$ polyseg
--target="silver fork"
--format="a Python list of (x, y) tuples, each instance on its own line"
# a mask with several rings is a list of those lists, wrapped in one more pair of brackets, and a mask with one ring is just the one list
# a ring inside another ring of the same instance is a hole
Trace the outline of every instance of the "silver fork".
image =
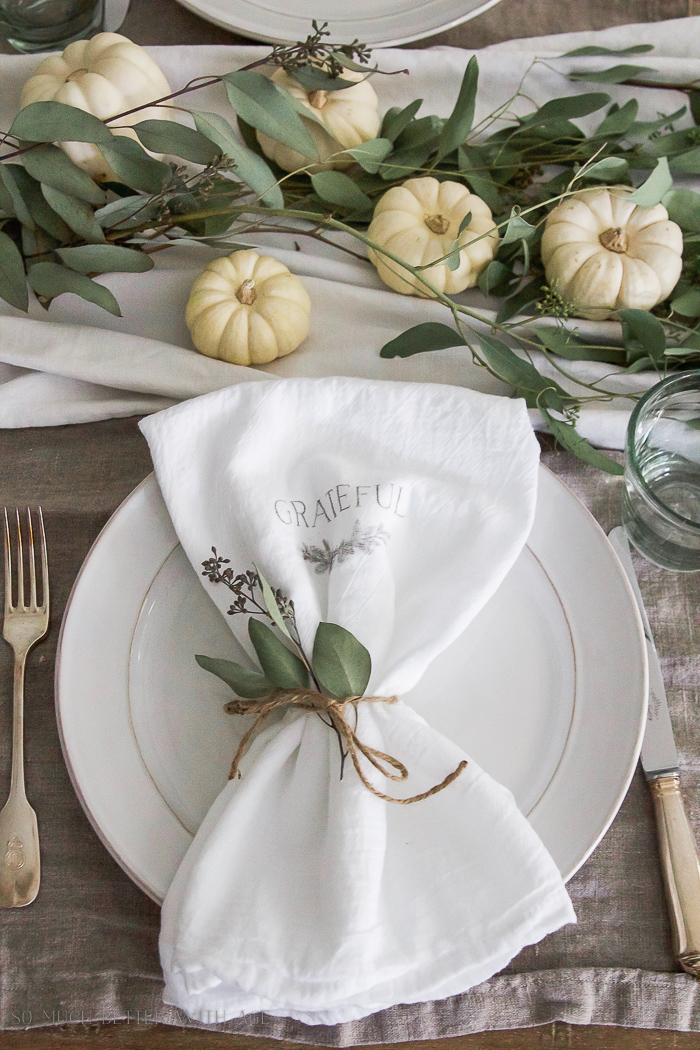
[(47, 633), (49, 614), (49, 586), (47, 553), (42, 512), (39, 507), (39, 529), (42, 603), (38, 604), (34, 532), (31, 513), (27, 507), (30, 596), (25, 605), (25, 587), (20, 514), (16, 509), (17, 545), (15, 587), (18, 601), (13, 605), (13, 563), (7, 508), (4, 512), (4, 539), (5, 591), (3, 637), (14, 650), (14, 689), (11, 785), (8, 799), (0, 814), (0, 907), (21, 907), (31, 903), (37, 897), (40, 881), (40, 850), (36, 815), (26, 798), (24, 778), (23, 733), (24, 680), (26, 659), (29, 649)]

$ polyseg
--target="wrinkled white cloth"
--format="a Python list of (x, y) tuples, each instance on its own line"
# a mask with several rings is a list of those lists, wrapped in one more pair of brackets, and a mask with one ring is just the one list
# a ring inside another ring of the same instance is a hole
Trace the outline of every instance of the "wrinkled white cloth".
[[(242, 777), (226, 784), (202, 823), (163, 903), (160, 945), (167, 1001), (207, 1024), (258, 1011), (327, 1025), (358, 1018), (392, 1005), (448, 997), (483, 981), (502, 968), (522, 947), (576, 919), (560, 873), (510, 793), (471, 761), (454, 783), (428, 799), (402, 807), (380, 800), (364, 786), (348, 760), (342, 781), (337, 737), (315, 713), (289, 709), (261, 730), (241, 763)], [(309, 655), (319, 620), (336, 623), (350, 630), (370, 651), (373, 663), (366, 695), (401, 696), (417, 682), (436, 655), (458, 636), (500, 584), (524, 545), (534, 517), (539, 453), (523, 402), (450, 387), (334, 378), (239, 385), (182, 404), (142, 421), (165, 502), (184, 550), (199, 575), (214, 546), (236, 575), (256, 566), (294, 602), (301, 643)], [(402, 702), (358, 705), (358, 738), (405, 763), (410, 775), (402, 786), (386, 780), (363, 760), (363, 768), (379, 791), (406, 799), (437, 785), (467, 756)], [(231, 605), (231, 592), (207, 580), (203, 584), (223, 615)], [(247, 615), (225, 617), (248, 653)], [(343, 545), (342, 557), (319, 559), (316, 555)]]
[[(115, 293), (125, 315), (121, 320), (68, 294), (57, 299), (47, 314), (35, 303), (30, 316), (50, 323), (98, 327), (100, 334), (74, 334), (57, 326), (49, 335), (55, 352), (38, 354), (36, 326), (11, 324), (0, 316), (0, 426), (29, 426), (76, 422), (155, 411), (171, 401), (219, 388), (227, 377), (215, 361), (192, 366), (183, 353), (168, 357), (163, 346), (160, 385), (153, 369), (152, 346), (141, 364), (142, 343), (106, 333), (142, 336), (192, 351), (183, 312), (192, 280), (212, 254), (194, 247), (190, 254), (165, 252), (156, 255), (156, 271), (143, 275), (110, 275), (100, 279)], [(371, 266), (358, 260), (350, 264), (336, 251), (294, 235), (270, 235), (258, 240), (301, 276), (313, 302), (310, 337), (298, 352), (265, 368), (270, 375), (317, 376), (339, 374), (391, 379), (452, 383), (498, 393), (504, 389), (471, 364), (469, 352), (462, 348), (423, 355), (404, 361), (378, 359), (381, 346), (411, 325), (430, 320), (449, 320), (441, 307), (383, 290)], [(526, 94), (535, 103), (582, 91), (604, 90), (619, 104), (639, 98), (639, 119), (656, 119), (660, 112), (669, 114), (687, 102), (684, 95), (673, 90), (573, 83), (563, 75), (571, 69), (604, 68), (616, 60), (603, 57), (557, 59), (566, 51), (593, 43), (614, 49), (649, 42), (656, 50), (638, 60), (659, 70), (659, 79), (671, 82), (689, 81), (700, 75), (697, 47), (700, 17), (507, 42), (477, 52), (481, 71), (476, 122), (506, 100), (527, 73)], [(376, 82), (382, 110), (423, 97), (422, 113), (446, 116), (451, 110), (471, 51), (441, 47), (424, 50), (379, 50), (375, 53), (381, 69), (409, 69), (410, 75), (381, 76)], [(262, 56), (266, 50), (258, 47), (148, 47), (174, 87), (194, 76), (226, 72)], [(603, 447), (622, 448), (630, 408), (622, 401), (584, 407), (579, 432)], [(8, 127), (17, 109), (21, 88), (40, 56), (4, 56), (0, 56), (0, 127)], [(191, 99), (199, 109), (231, 116), (220, 89), (206, 89)], [(568, 371), (581, 382), (595, 382), (617, 370), (604, 364), (574, 363)], [(654, 374), (614, 378), (613, 384), (628, 393), (645, 389), (656, 380)], [(619, 341), (618, 325), (596, 326), (602, 342)], [(0, 301), (0, 315), (16, 318), (24, 316)], [(230, 383), (241, 380), (242, 371), (225, 365)], [(532, 103), (520, 98), (513, 108), (526, 113)], [(592, 128), (598, 118), (594, 115), (579, 122), (584, 129)], [(551, 369), (552, 376), (573, 390), (576, 386)], [(539, 54), (547, 60), (528, 69)], [(534, 425), (542, 425), (536, 413), (531, 413)], [(296, 238), (302, 251), (293, 251)]]

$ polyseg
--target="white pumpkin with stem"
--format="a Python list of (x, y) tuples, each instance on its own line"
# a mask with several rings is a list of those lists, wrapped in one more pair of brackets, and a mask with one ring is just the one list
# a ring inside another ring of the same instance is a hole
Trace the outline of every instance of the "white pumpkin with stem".
[(381, 124), (377, 110), (378, 100), (376, 93), (364, 74), (343, 70), (342, 79), (354, 81), (353, 86), (334, 91), (308, 89), (279, 68), (271, 77), (274, 83), (290, 92), (310, 115), (309, 119), (300, 114), (306, 128), (318, 151), (318, 158), (307, 157), (258, 130), (256, 135), (263, 152), (281, 168), (288, 172), (304, 168), (311, 174), (324, 170), (347, 168), (355, 162), (344, 150), (358, 146), (364, 142), (377, 137)]
[[(439, 181), (431, 176), (408, 180), (400, 186), (389, 189), (377, 203), (367, 237), (415, 267), (433, 263), (421, 272), (439, 293), (455, 294), (476, 284), (480, 274), (494, 257), (498, 247), (499, 238), (489, 206), (461, 183), (450, 180)], [(368, 254), (382, 281), (395, 291), (425, 297), (433, 295), (416, 276), (388, 257), (370, 247)], [(456, 243), (459, 247), (458, 266), (451, 270), (445, 259), (454, 249)], [(468, 215), (472, 216), (460, 232), (460, 228)]]
[[(20, 108), (41, 101), (57, 101), (90, 113), (102, 120), (169, 95), (171, 89), (163, 73), (146, 51), (122, 35), (114, 33), (100, 33), (88, 40), (79, 40), (69, 44), (61, 54), (53, 54), (42, 60), (22, 90)], [(82, 142), (61, 142), (61, 146), (77, 165), (98, 180), (118, 180), (96, 145)], [(171, 119), (169, 109), (151, 107), (124, 118), (109, 128), (116, 134), (138, 139), (131, 126), (147, 119)]]
[(650, 208), (641, 207), (626, 199), (631, 189), (620, 186), (611, 191), (601, 189), (580, 191), (556, 206), (548, 216), (542, 239), (541, 254), (549, 287), (580, 317), (595, 320), (606, 320), (618, 310), (626, 308), (649, 310), (669, 295), (680, 277), (682, 266), (683, 237), (680, 227), (669, 219), (667, 209), (660, 204)]
[(242, 250), (211, 262), (193, 284), (186, 310), (186, 319), (195, 347), (204, 355), (241, 365), (266, 364), (295, 350), (308, 334), (311, 302), (301, 280), (273, 257), (261, 255), (252, 250)]

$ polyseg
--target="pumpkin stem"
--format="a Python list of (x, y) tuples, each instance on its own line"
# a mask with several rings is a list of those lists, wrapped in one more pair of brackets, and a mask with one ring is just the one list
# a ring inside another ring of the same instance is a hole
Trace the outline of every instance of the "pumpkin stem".
[(236, 297), (238, 301), (245, 305), (250, 305), (256, 300), (257, 296), (254, 279), (245, 279), (242, 283), (236, 293)]
[(429, 216), (424, 219), (425, 224), (431, 232), (437, 235), (442, 235), (446, 233), (449, 228), (450, 221), (440, 214)]
[(314, 90), (308, 97), (310, 105), (314, 108), (321, 109), (325, 106), (328, 100), (328, 92), (324, 90)]
[(618, 227), (616, 228), (609, 228), (599, 235), (599, 242), (607, 249), (618, 254), (626, 253), (628, 245), (626, 233), (623, 228)]

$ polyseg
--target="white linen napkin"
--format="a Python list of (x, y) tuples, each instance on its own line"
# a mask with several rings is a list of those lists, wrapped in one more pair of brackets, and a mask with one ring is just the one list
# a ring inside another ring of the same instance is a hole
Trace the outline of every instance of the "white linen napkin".
[[(207, 1024), (258, 1011), (320, 1025), (352, 1020), (398, 1003), (423, 1001), (458, 994), (500, 970), (519, 950), (576, 918), (557, 867), (510, 794), (470, 760), (459, 778), (438, 794), (403, 807), (372, 795), (348, 761), (342, 781), (336, 736), (315, 713), (292, 708), (261, 729), (241, 763), (242, 777), (225, 785), (194, 838), (163, 904), (160, 945), (167, 1001)], [(142, 421), (168, 511), (188, 558), (199, 574), (214, 546), (236, 574), (257, 565), (274, 587), (293, 598), (302, 645), (308, 654), (320, 620), (345, 626), (370, 650), (374, 664), (366, 695), (400, 696), (428, 673), (431, 660), (459, 635), (500, 584), (524, 545), (534, 517), (539, 454), (523, 402), (450, 387), (331, 378), (238, 385), (177, 406)], [(399, 704), (359, 703), (357, 735), (362, 742), (398, 758), (410, 770), (399, 791), (363, 761), (363, 769), (380, 791), (406, 798), (430, 789), (452, 771), (466, 755), (399, 700)], [(231, 603), (231, 592), (208, 581), (203, 584), (224, 616)], [(247, 616), (228, 616), (226, 621), (248, 653)], [(337, 551), (343, 543), (343, 557), (317, 559), (315, 551)]]
[[(471, 362), (464, 348), (416, 357), (404, 362), (378, 360), (379, 347), (406, 328), (425, 320), (446, 320), (443, 308), (380, 290), (377, 279), (369, 265), (331, 264), (326, 250), (300, 239), (301, 252), (291, 252), (291, 264), (284, 253), (294, 248), (292, 236), (267, 237), (262, 242), (303, 278), (313, 302), (310, 338), (301, 350), (265, 369), (274, 375), (362, 375), (379, 378), (454, 383), (500, 393)], [(168, 380), (181, 373), (184, 388), (190, 368), (182, 354), (162, 369), (163, 390), (153, 389), (152, 374), (142, 376), (138, 347), (128, 339), (110, 345), (124, 348), (123, 360), (113, 353), (110, 371), (102, 366), (103, 334), (94, 335), (92, 348), (82, 339), (80, 360), (69, 354), (73, 371), (56, 365), (56, 354), (42, 360), (35, 353), (36, 328), (11, 326), (0, 316), (0, 360), (14, 367), (0, 373), (0, 426), (33, 426), (150, 412), (162, 406), (156, 396), (172, 397)], [(601, 68), (601, 58), (554, 59), (568, 50), (592, 44), (618, 49), (649, 42), (656, 50), (643, 58), (670, 83), (692, 80), (700, 74), (697, 51), (700, 16), (655, 23), (614, 27), (606, 30), (504, 42), (477, 53), (481, 72), (476, 118), (477, 122), (511, 95), (537, 54), (547, 58), (528, 73), (526, 95), (536, 103), (593, 88), (566, 80), (569, 69)], [(192, 347), (184, 323), (184, 308), (194, 276), (193, 259), (203, 268), (206, 256), (196, 248), (189, 257), (175, 253), (170, 263), (158, 254), (155, 272), (147, 275), (111, 275), (101, 279), (116, 295), (126, 316), (120, 320), (70, 295), (60, 297), (52, 306), (47, 319), (150, 338), (184, 348)], [(470, 52), (441, 46), (426, 50), (378, 50), (375, 54), (382, 69), (408, 68), (411, 73), (378, 79), (382, 111), (423, 97), (422, 112), (446, 116), (452, 108)], [(175, 86), (192, 77), (229, 71), (262, 56), (265, 48), (197, 46), (147, 48)], [(582, 408), (579, 431), (602, 447), (622, 448), (630, 407), (617, 401)], [(8, 128), (18, 107), (21, 87), (41, 56), (0, 56), (0, 127)], [(649, 120), (678, 109), (687, 100), (682, 93), (662, 88), (643, 90), (616, 85), (603, 85), (619, 106), (634, 96), (640, 100), (639, 120)], [(612, 366), (583, 362), (569, 370), (588, 384), (617, 371)], [(197, 95), (197, 108), (231, 117), (217, 90), (208, 89)], [(653, 375), (621, 376), (613, 381), (624, 392), (638, 392), (656, 381)], [(70, 345), (72, 334), (54, 331), (51, 337), (60, 346)], [(176, 396), (194, 396), (203, 392), (201, 380)], [(0, 302), (0, 315), (21, 318), (19, 312)], [(512, 108), (524, 113), (532, 104), (521, 98)], [(43, 310), (36, 304), (31, 315), (47, 323)], [(584, 130), (593, 127), (596, 116), (581, 119)], [(241, 373), (230, 371), (230, 382), (237, 382)], [(534, 425), (542, 425), (537, 413), (531, 413)], [(221, 386), (218, 373), (209, 388)]]

